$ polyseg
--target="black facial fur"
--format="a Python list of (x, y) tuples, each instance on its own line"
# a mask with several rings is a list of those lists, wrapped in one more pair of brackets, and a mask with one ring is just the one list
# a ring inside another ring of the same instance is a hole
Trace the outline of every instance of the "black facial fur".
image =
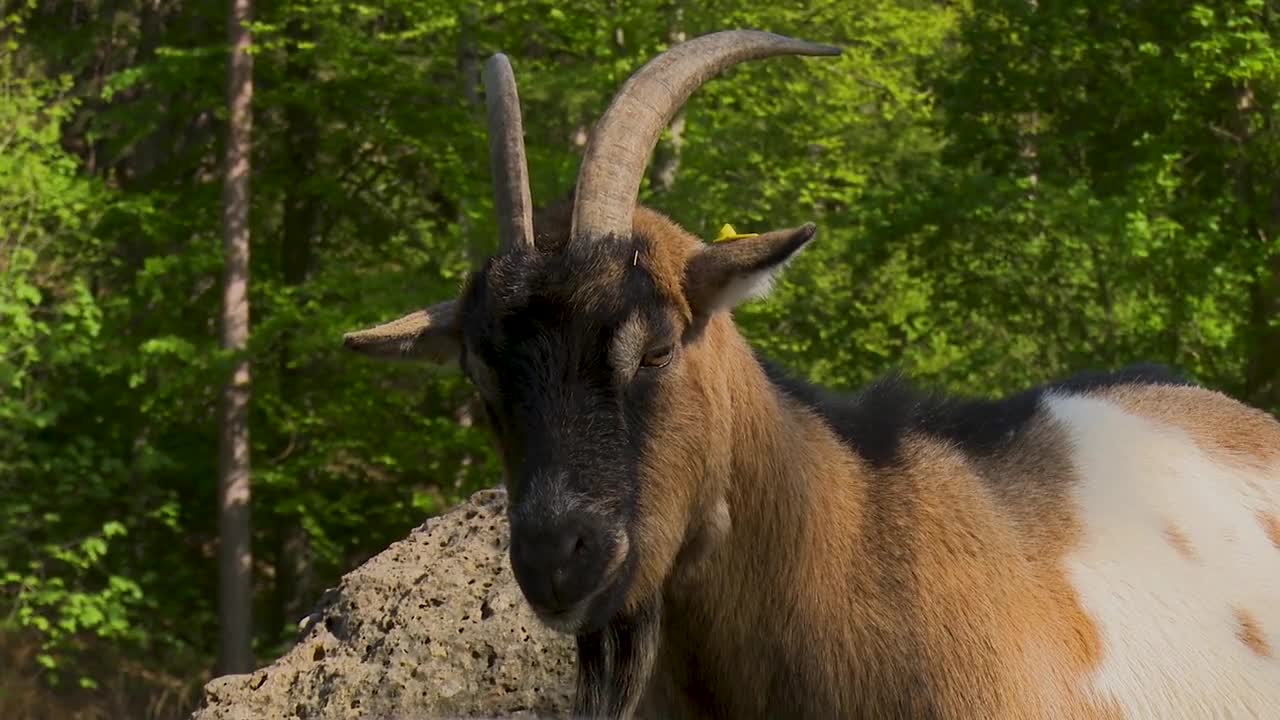
[[(551, 263), (535, 255), (493, 259), (472, 278), (463, 297), (464, 366), (481, 391), (494, 435), (507, 470), (513, 530), (543, 522), (561, 497), (571, 496), (599, 520), (584, 523), (630, 534), (635, 519), (641, 453), (654, 421), (656, 388), (666, 368), (615, 367), (609, 349), (619, 328), (636, 312), (645, 314), (653, 345), (673, 339), (668, 302), (647, 272), (633, 263), (636, 241), (614, 242), (567, 248)], [(608, 588), (592, 601), (585, 627), (602, 627), (623, 604), (638, 550), (633, 549)], [(585, 293), (584, 285), (604, 272), (622, 282), (596, 283)], [(533, 578), (524, 587), (531, 602), (543, 600)], [(513, 537), (513, 563), (528, 547), (517, 548)], [(611, 556), (613, 544), (600, 552)], [(609, 557), (598, 560), (602, 570)]]

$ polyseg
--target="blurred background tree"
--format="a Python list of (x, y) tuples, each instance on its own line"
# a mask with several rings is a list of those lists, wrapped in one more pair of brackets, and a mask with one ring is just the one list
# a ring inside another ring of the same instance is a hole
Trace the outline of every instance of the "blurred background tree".
[[(500, 477), (486, 437), (473, 421), (471, 391), (455, 372), (364, 363), (339, 349), (340, 333), (454, 293), (468, 268), (495, 246), (479, 66), (495, 50), (510, 54), (521, 86), (535, 200), (545, 202), (569, 195), (586, 133), (622, 79), (676, 38), (748, 26), (845, 46), (840, 60), (780, 59), (740, 66), (700, 90), (662, 141), (641, 198), (707, 238), (727, 221), (745, 232), (817, 220), (821, 239), (792, 265), (773, 297), (738, 313), (745, 332), (767, 353), (814, 380), (846, 388), (898, 367), (932, 387), (994, 396), (1073, 370), (1155, 359), (1276, 413), (1280, 407), (1280, 151), (1276, 117), (1280, 76), (1274, 3), (1258, 0), (1038, 3), (1033, 0), (852, 0), (794, 3), (662, 0), (554, 2), (256, 0), (255, 4), (251, 230), (253, 533), (253, 642), (258, 663), (277, 655), (323, 587), (433, 514)], [(183, 717), (217, 661), (218, 397), (237, 357), (220, 349), (222, 164), (225, 149), (228, 3), (143, 0), (0, 0), (0, 668), (0, 717)]]

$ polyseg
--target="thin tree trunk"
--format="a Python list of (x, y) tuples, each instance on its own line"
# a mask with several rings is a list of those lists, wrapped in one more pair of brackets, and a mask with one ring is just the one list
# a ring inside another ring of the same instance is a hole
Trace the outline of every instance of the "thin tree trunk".
[[(1266, 193), (1259, 201), (1266, 211), (1259, 210), (1260, 217), (1259, 224), (1266, 229), (1257, 233), (1267, 264), (1257, 290), (1254, 322), (1261, 335), (1255, 360), (1251, 362), (1248, 380), (1253, 400), (1272, 412), (1280, 412), (1280, 187), (1276, 175), (1277, 167), (1274, 162), (1266, 162), (1264, 174)], [(1262, 131), (1267, 138), (1262, 142), (1274, 142), (1278, 130), (1273, 103), (1258, 103), (1256, 110), (1262, 117)], [(1275, 28), (1273, 3), (1266, 3), (1260, 8), (1262, 28), (1268, 35), (1274, 37)], [(1269, 154), (1259, 151), (1258, 156), (1265, 158)]]
[(222, 345), (238, 357), (222, 390), (219, 466), (219, 620), (220, 628), (219, 669), (222, 674), (252, 671), (252, 564), (250, 512), (250, 452), (248, 420), (250, 397), (250, 363), (244, 355), (249, 335), (249, 302), (248, 298), (250, 237), (249, 219), (253, 76), (253, 61), (250, 53), (252, 0), (231, 0), (228, 29), (231, 51), (228, 69), (227, 97), (229, 120), (224, 162), (223, 218), (225, 269), (222, 328)]
[[(468, 5), (461, 10), (459, 43), (457, 50), (457, 64), (461, 78), (463, 95), (479, 123), (484, 123), (484, 111), (480, 90), (480, 63), (475, 38), (477, 15), (474, 5)], [(470, 221), (468, 199), (461, 197), (458, 204), (457, 217), (466, 245), (470, 268), (482, 264), (491, 242), (482, 243)], [(472, 427), (476, 414), (476, 393), (470, 389), (459, 401), (454, 412), (455, 421), (462, 427)], [(472, 453), (465, 451), (459, 459), (455, 470), (452, 490), (456, 493), (461, 490), (470, 472), (475, 460)]]
[[(484, 122), (484, 108), (481, 102), (480, 89), (480, 66), (474, 42), (474, 30), (476, 22), (476, 9), (469, 4), (460, 11), (460, 30), (457, 51), (457, 65), (461, 79), (463, 95), (469, 107), (480, 122)], [(483, 260), (490, 243), (480, 241), (470, 220), (469, 202), (464, 194), (459, 198), (457, 219), (466, 247), (470, 267), (477, 267)]]
[[(680, 165), (684, 141), (683, 136), (686, 121), (683, 107), (673, 118), (669, 126), (669, 137), (656, 146), (649, 175), (651, 191), (657, 194), (664, 194), (671, 191), (676, 180)], [(687, 38), (683, 28), (683, 8), (678, 1), (673, 6), (669, 23), (668, 38), (672, 46), (684, 42)]]
[[(1021, 129), (1018, 140), (1019, 146), (1019, 154), (1029, 186), (1029, 197), (1034, 199), (1038, 188), (1041, 175), (1039, 149), (1037, 137), (1040, 132), (1040, 108), (1034, 108), (1029, 112), (1019, 114), (1019, 122)], [(1038, 0), (1026, 0), (1033, 15), (1038, 12)]]
[[(1280, 192), (1269, 179), (1266, 164), (1259, 171), (1254, 159), (1266, 156), (1254, 148), (1258, 143), (1250, 117), (1257, 113), (1264, 113), (1264, 133), (1270, 124), (1267, 104), (1258, 102), (1246, 81), (1235, 93), (1235, 104), (1231, 130), (1240, 146), (1236, 175), (1238, 202), (1249, 210), (1248, 241), (1260, 243), (1265, 257), (1280, 231)], [(1280, 255), (1270, 256), (1251, 290), (1251, 308), (1248, 333), (1253, 339), (1252, 356), (1247, 363), (1243, 392), (1245, 398), (1270, 410), (1280, 403), (1280, 326), (1275, 321), (1280, 315)]]

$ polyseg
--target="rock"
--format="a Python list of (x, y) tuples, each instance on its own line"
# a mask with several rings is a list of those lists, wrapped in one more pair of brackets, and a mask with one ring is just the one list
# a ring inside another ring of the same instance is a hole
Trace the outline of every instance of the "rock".
[(485, 490), (449, 512), (433, 519), (344, 577), (339, 586), (326, 592), (313, 613), (299, 623), (300, 635), (297, 645), (274, 663), (252, 673), (219, 677), (205, 685), (203, 702), (191, 720), (296, 720), (495, 717), (562, 717), (570, 713), (575, 657), (571, 639), (544, 628), (527, 607), (510, 571), (507, 556), (509, 537), (503, 490)]

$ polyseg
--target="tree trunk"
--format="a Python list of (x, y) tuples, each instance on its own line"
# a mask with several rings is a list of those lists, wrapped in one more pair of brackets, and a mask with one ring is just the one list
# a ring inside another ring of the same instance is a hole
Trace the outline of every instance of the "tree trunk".
[[(671, 191), (675, 183), (680, 165), (683, 145), (683, 134), (685, 127), (685, 112), (683, 107), (673, 118), (669, 126), (669, 137), (657, 144), (650, 167), (649, 179), (652, 192), (660, 195)], [(669, 41), (672, 46), (686, 41), (686, 35), (683, 29), (683, 7), (678, 2), (672, 7), (668, 36)]]
[[(1040, 108), (1034, 108), (1029, 112), (1017, 114), (1020, 130), (1018, 141), (1018, 152), (1029, 187), (1028, 196), (1030, 200), (1035, 198), (1041, 176), (1039, 149), (1037, 137), (1041, 130), (1040, 125)], [(1027, 0), (1028, 7), (1033, 15), (1038, 12), (1038, 0)]]
[(253, 59), (249, 53), (252, 0), (231, 0), (228, 31), (231, 48), (227, 79), (228, 127), (224, 163), (223, 218), (225, 269), (222, 328), (222, 346), (236, 355), (230, 376), (223, 387), (220, 408), (219, 496), (219, 621), (220, 631), (219, 673), (244, 673), (253, 669), (252, 638), (252, 565), (250, 511), (250, 452), (248, 420), (250, 397), (250, 364), (245, 354), (249, 333), (249, 302), (248, 298), (250, 237), (249, 219), (253, 76)]
[[(469, 5), (461, 10), (459, 41), (457, 51), (457, 65), (461, 79), (463, 95), (478, 123), (485, 124), (485, 110), (481, 95), (481, 66), (475, 39), (477, 20), (475, 6)], [(469, 202), (465, 196), (459, 198), (457, 213), (458, 221), (466, 244), (469, 266), (474, 268), (480, 266), (493, 246), (490, 241), (482, 242), (470, 221)], [(474, 423), (477, 398), (474, 390), (468, 390), (455, 406), (454, 419), (461, 427), (471, 427)], [(452, 489), (456, 494), (461, 491), (475, 461), (472, 452), (464, 452), (458, 461), (454, 474)]]
[[(1232, 90), (1232, 110), (1227, 124), (1228, 136), (1235, 147), (1235, 158), (1230, 169), (1235, 181), (1236, 201), (1246, 212), (1243, 227), (1246, 242), (1262, 244), (1264, 258), (1279, 228), (1277, 213), (1280, 209), (1269, 166), (1260, 159), (1266, 156), (1256, 146), (1261, 143), (1255, 135), (1253, 120), (1254, 114), (1266, 112), (1266, 104), (1258, 102), (1247, 79)], [(1277, 402), (1276, 376), (1280, 374), (1280, 361), (1276, 358), (1280, 349), (1280, 329), (1273, 324), (1280, 309), (1280, 257), (1271, 257), (1269, 265), (1263, 267), (1250, 290), (1250, 305), (1247, 335), (1251, 346), (1240, 393), (1243, 399), (1269, 409)]]
[[(480, 123), (484, 123), (485, 112), (480, 93), (480, 65), (474, 41), (474, 31), (476, 23), (476, 12), (474, 6), (466, 6), (460, 12), (460, 30), (457, 51), (457, 66), (461, 80), (463, 96), (472, 112)], [(483, 261), (491, 244), (483, 241), (477, 236), (470, 219), (469, 202), (464, 193), (459, 199), (457, 214), (458, 222), (466, 247), (470, 267), (478, 267)]]

